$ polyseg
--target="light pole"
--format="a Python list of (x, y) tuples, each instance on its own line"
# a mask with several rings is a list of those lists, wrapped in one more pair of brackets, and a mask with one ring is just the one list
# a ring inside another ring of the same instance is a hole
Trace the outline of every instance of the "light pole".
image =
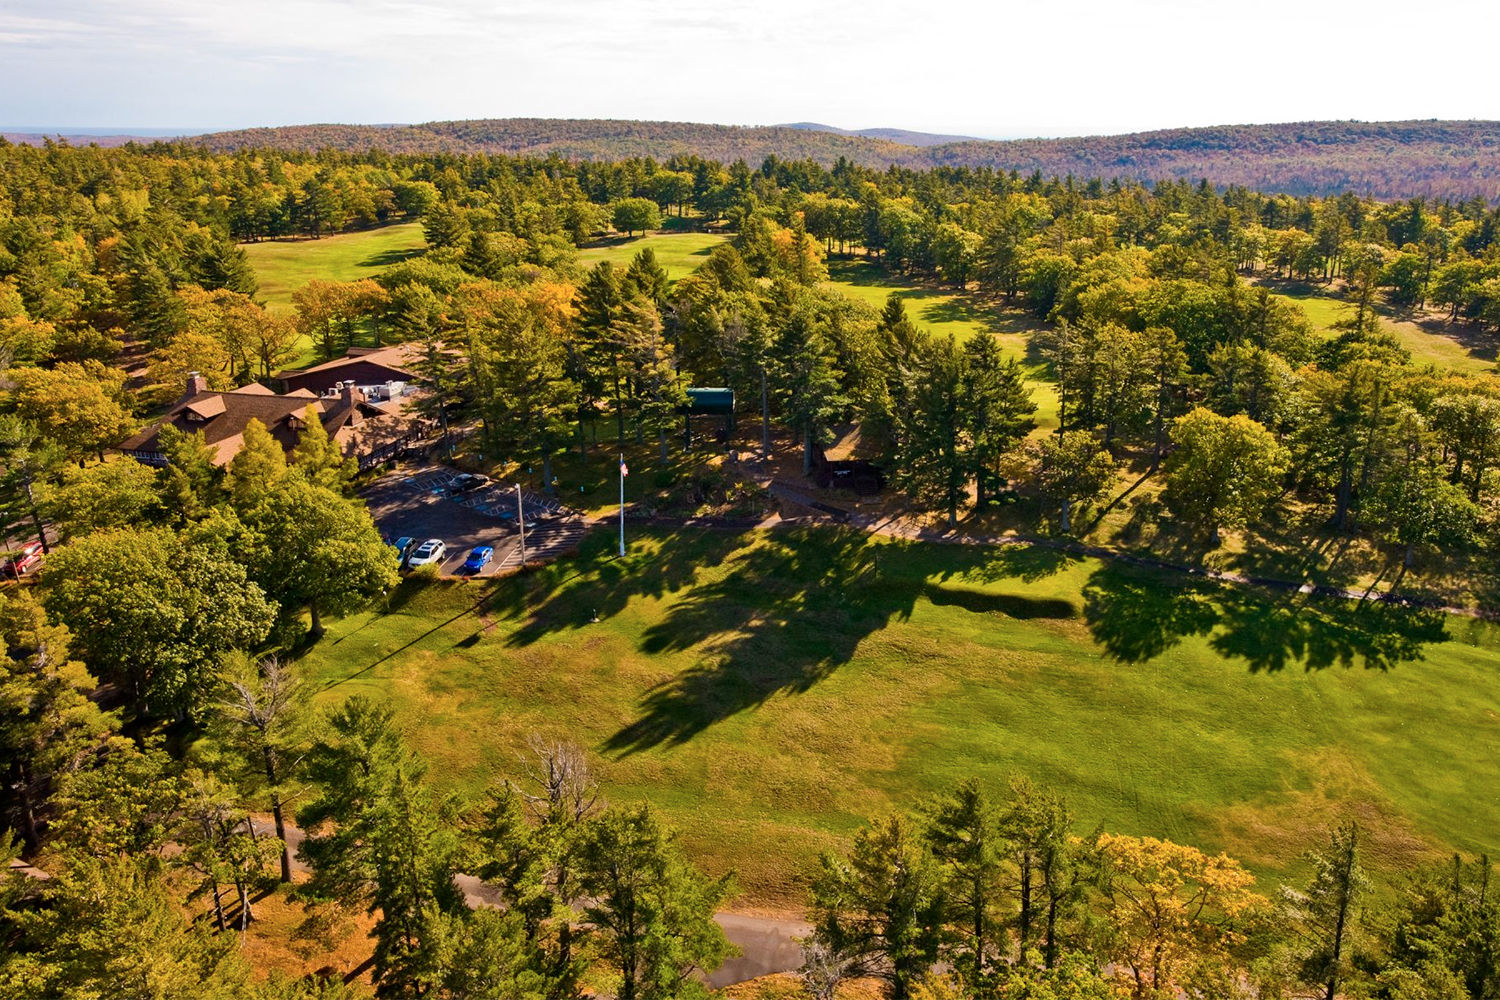
[(515, 486), (517, 501), (518, 526), (520, 533), (521, 567), (524, 568), (526, 562), (524, 506), (522, 498), (522, 491), (518, 482)]
[(622, 453), (620, 457), (619, 474), (619, 555), (622, 559), (626, 555), (625, 538), (625, 506), (624, 477), (629, 473)]

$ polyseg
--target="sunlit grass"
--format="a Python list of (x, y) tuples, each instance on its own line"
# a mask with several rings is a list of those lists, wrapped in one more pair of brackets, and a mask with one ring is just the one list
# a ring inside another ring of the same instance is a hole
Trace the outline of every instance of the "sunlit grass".
[(609, 260), (618, 268), (627, 267), (635, 255), (645, 248), (651, 248), (671, 279), (676, 280), (689, 274), (702, 264), (714, 247), (727, 241), (727, 237), (721, 234), (697, 232), (659, 233), (633, 238), (615, 238), (580, 251), (580, 261), (590, 267), (602, 261)]
[(595, 753), (611, 801), (653, 801), (683, 833), (685, 846), (710, 870), (737, 869), (749, 903), (796, 906), (806, 866), (870, 815), (905, 808), (971, 774), (998, 786), (1019, 771), (1065, 792), (1081, 826), (1163, 836), (1238, 855), (1262, 875), (1283, 876), (1328, 823), (1352, 815), (1366, 827), (1378, 867), (1409, 863), (1415, 855), (1444, 849), (1496, 850), (1500, 759), (1475, 751), (1500, 737), (1500, 642), (1492, 625), (1210, 586), (1040, 550), (914, 545), (825, 528), (743, 533), (629, 528), (630, 556), (613, 559), (613, 532), (595, 534), (581, 555), (531, 575), (487, 585), (450, 583), (398, 593), (390, 613), (368, 612), (337, 623), (304, 662), (325, 704), (359, 691), (392, 702), (437, 782), (470, 796), (502, 777), (516, 777), (528, 733), (578, 741)]

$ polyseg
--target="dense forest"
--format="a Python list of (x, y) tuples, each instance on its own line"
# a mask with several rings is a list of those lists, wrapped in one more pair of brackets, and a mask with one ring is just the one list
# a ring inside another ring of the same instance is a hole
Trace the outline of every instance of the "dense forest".
[[(266, 884), (289, 880), (287, 796), (297, 788), (307, 941), (331, 941), (358, 914), (372, 931), (376, 992), (384, 997), (572, 997), (603, 988), (627, 1000), (690, 996), (726, 947), (709, 916), (733, 887), (698, 873), (647, 809), (597, 808), (577, 752), (543, 746), (529, 766), (545, 780), (471, 804), (441, 798), (382, 707), (356, 698), (321, 714), (308, 709), (290, 654), (317, 639), (323, 619), (369, 605), (396, 587), (396, 562), (354, 494), (353, 472), (312, 419), (290, 457), (260, 429), (223, 469), (194, 434), (168, 439), (165, 469), (103, 455), (179, 394), (190, 370), (225, 389), (271, 376), (305, 343), (332, 359), (359, 338), (420, 343), (428, 412), (471, 428), (484, 454), (544, 469), (569, 452), (603, 464), (619, 445), (644, 458), (672, 449), (687, 385), (735, 387), (743, 443), (795, 440), (810, 470), (838, 427), (851, 426), (916, 514), (953, 522), (1009, 510), (1010, 530), (1057, 539), (1085, 535), (1137, 479), (1131, 525), (1141, 549), (1197, 559), (1233, 533), (1248, 551), (1301, 552), (1316, 538), (1367, 554), (1392, 589), (1487, 602), (1500, 481), (1500, 378), (1420, 365), (1384, 324), (1383, 310), (1431, 308), (1481, 340), (1500, 327), (1500, 214), (1484, 199), (1301, 197), (1191, 182), (1062, 179), (967, 167), (870, 169), (850, 161), (524, 158), (472, 153), (235, 151), (160, 143), (123, 149), (0, 146), (0, 477), (12, 538), (43, 534), (52, 550), (39, 581), (0, 598), (0, 737), (7, 774), (0, 805), (22, 851), (54, 878), (9, 874), (0, 888), (0, 993), (85, 998), (137, 981), (136, 996), (270, 996), (342, 996), (338, 982), (255, 984), (233, 942)], [(1167, 842), (1076, 829), (1057, 796), (1021, 785), (1003, 798), (969, 787), (911, 820), (881, 820), (825, 861), (810, 889), (809, 989), (822, 1000), (851, 972), (885, 978), (894, 996), (1096, 997), (1265, 996), (1493, 997), (1499, 924), (1487, 859), (1455, 859), (1366, 898), (1358, 829), (1341, 826), (1307, 863), (1311, 879), (1272, 898), (1235, 861)], [(264, 309), (241, 243), (421, 219), (429, 250), (361, 282), (311, 281), (286, 315)], [(828, 260), (845, 254), (1027, 317), (1024, 357), (984, 330), (963, 342), (922, 331), (897, 295), (876, 311), (828, 284)], [(605, 233), (650, 231), (670, 220), (732, 236), (676, 283), (646, 250), (624, 267), (581, 265), (578, 249)], [(1326, 335), (1268, 286), (1286, 278), (1346, 289), (1348, 314)], [(504, 910), (468, 909), (454, 879), (465, 870), (500, 892)], [(1057, 428), (1039, 432), (1038, 380), (1057, 392)], [(252, 810), (274, 814), (273, 834), (249, 824)]]
[(260, 147), (356, 152), (377, 149), (393, 153), (498, 153), (527, 156), (555, 155), (568, 160), (616, 160), (631, 157), (695, 156), (727, 163), (739, 159), (755, 164), (770, 156), (791, 160), (812, 159), (829, 168), (841, 159), (866, 168), (970, 167), (1048, 176), (1153, 181), (1169, 179), (1207, 180), (1219, 187), (1242, 186), (1270, 192), (1323, 196), (1348, 192), (1376, 198), (1496, 198), (1500, 191), (1500, 123), (1480, 121), (1326, 122), (1188, 128), (1112, 136), (998, 141), (976, 140), (902, 145), (899, 130), (868, 130), (864, 136), (784, 126), (738, 127), (682, 123), (587, 120), (501, 119), (391, 126), (307, 125), (217, 133), (195, 140), (218, 152)]

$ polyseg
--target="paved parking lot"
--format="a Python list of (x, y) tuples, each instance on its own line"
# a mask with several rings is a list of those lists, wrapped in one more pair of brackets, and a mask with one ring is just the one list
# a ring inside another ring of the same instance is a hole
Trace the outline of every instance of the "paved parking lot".
[[(485, 544), (495, 548), (494, 558), (482, 576), (520, 564), (520, 538), (516, 524), (514, 492), (498, 485), (454, 498), (449, 489), (458, 472), (438, 465), (410, 471), (402, 470), (385, 475), (361, 492), (381, 533), (390, 538), (409, 536), (422, 541), (433, 537), (445, 541), (449, 552), (439, 570), (445, 575), (459, 575), (469, 550)], [(528, 560), (545, 559), (577, 543), (588, 528), (584, 522), (545, 497), (525, 496), (528, 527), (526, 534)]]

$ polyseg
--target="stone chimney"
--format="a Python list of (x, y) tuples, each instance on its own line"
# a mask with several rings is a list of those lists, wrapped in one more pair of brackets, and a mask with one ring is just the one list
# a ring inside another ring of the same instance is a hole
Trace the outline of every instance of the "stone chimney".
[(362, 422), (363, 418), (359, 408), (359, 404), (365, 402), (365, 395), (352, 380), (343, 383), (340, 393), (341, 404), (349, 410), (348, 424), (356, 425)]
[(197, 371), (190, 371), (188, 375), (184, 400), (188, 400), (209, 390), (208, 380)]

